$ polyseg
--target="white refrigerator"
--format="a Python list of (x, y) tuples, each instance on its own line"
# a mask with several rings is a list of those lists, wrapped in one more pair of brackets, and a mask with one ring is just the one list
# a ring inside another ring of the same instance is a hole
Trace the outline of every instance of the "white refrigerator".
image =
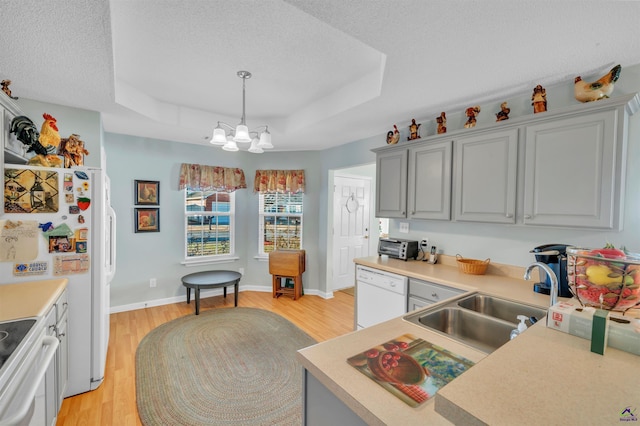
[(102, 170), (91, 168), (49, 168), (4, 164), (4, 207), (0, 216), (0, 274), (2, 283), (15, 283), (64, 277), (69, 279), (67, 288), (68, 302), (69, 379), (65, 397), (96, 389), (103, 382), (109, 333), (110, 282), (115, 272), (115, 214), (110, 205), (109, 179)]

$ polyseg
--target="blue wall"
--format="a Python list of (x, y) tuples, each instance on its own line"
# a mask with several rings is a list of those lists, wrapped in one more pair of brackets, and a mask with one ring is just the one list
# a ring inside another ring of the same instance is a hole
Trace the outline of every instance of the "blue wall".
[[(105, 146), (108, 159), (108, 172), (117, 191), (113, 196), (114, 206), (119, 215), (118, 246), (118, 270), (112, 284), (112, 307), (184, 295), (179, 278), (184, 274), (213, 267), (186, 268), (179, 263), (183, 258), (182, 193), (177, 190), (179, 163), (186, 162), (244, 168), (250, 188), (256, 168), (302, 168), (306, 170), (307, 188), (305, 196), (304, 247), (307, 251), (307, 272), (304, 277), (307, 294), (326, 294), (332, 290), (325, 285), (330, 273), (328, 241), (332, 195), (328, 184), (331, 171), (374, 162), (376, 156), (369, 150), (385, 145), (385, 135), (380, 135), (322, 151), (276, 152), (255, 155), (244, 152), (228, 153), (217, 148), (146, 139), (106, 133)], [(563, 243), (597, 247), (610, 242), (640, 251), (640, 197), (637, 189), (640, 182), (640, 169), (636, 165), (640, 156), (640, 112), (632, 117), (630, 122), (624, 231), (616, 232), (432, 221), (409, 220), (410, 232), (406, 237), (417, 239), (427, 237), (445, 254), (477, 258), (491, 258), (493, 262), (524, 266), (534, 260), (529, 250), (543, 243)], [(241, 284), (249, 288), (270, 291), (271, 282), (267, 263), (256, 259), (258, 231), (258, 196), (249, 189), (237, 191), (237, 252), (240, 259), (234, 263), (212, 266), (219, 269), (244, 267), (246, 272)], [(133, 183), (134, 179), (161, 180), (161, 232), (154, 234), (133, 234)], [(575, 104), (571, 83), (554, 87), (547, 87), (549, 110)], [(613, 96), (640, 91), (640, 65), (624, 69)], [(530, 92), (508, 100), (512, 117), (531, 113)], [(499, 111), (502, 100), (483, 102), (477, 126), (496, 120), (494, 112)], [(462, 128), (466, 117), (461, 113), (447, 113), (449, 129)], [(422, 137), (435, 134), (435, 123), (423, 122)], [(391, 220), (389, 234), (398, 236), (399, 220)], [(152, 290), (147, 282), (153, 277), (158, 278), (158, 287)], [(401, 132), (407, 130), (398, 122)], [(561, 188), (569, 193), (571, 188)]]
[[(307, 181), (304, 206), (303, 238), (309, 261), (305, 278), (305, 288), (320, 288), (317, 240), (319, 215), (318, 195), (321, 191), (319, 167), (314, 156), (309, 153), (268, 153), (257, 155), (244, 152), (230, 153), (209, 145), (203, 146), (106, 133), (105, 138), (108, 161), (107, 170), (112, 182), (112, 204), (118, 216), (117, 241), (117, 270), (111, 286), (111, 306), (120, 306), (173, 298), (185, 294), (180, 279), (182, 275), (208, 269), (246, 269), (241, 284), (245, 288), (271, 289), (271, 281), (267, 262), (256, 259), (258, 252), (258, 194), (253, 192), (253, 180), (256, 169), (304, 169)], [(191, 163), (240, 168), (244, 170), (248, 188), (236, 191), (236, 253), (239, 259), (228, 263), (187, 267), (181, 264), (184, 259), (184, 206), (183, 191), (178, 190), (179, 171), (181, 163)], [(134, 183), (135, 179), (160, 181), (160, 233), (134, 233)], [(149, 278), (157, 278), (157, 288), (149, 288)]]
[[(91, 153), (84, 161), (89, 166), (100, 167), (100, 146), (104, 145), (107, 161), (107, 171), (112, 181), (112, 203), (118, 216), (117, 249), (117, 271), (111, 286), (111, 306), (117, 309), (142, 306), (184, 297), (184, 291), (179, 279), (183, 275), (205, 269), (246, 269), (241, 285), (246, 288), (270, 291), (271, 281), (267, 263), (255, 258), (258, 251), (258, 196), (251, 191), (255, 169), (305, 169), (307, 182), (303, 236), (307, 257), (307, 272), (304, 277), (306, 294), (326, 294), (332, 290), (325, 285), (330, 272), (328, 244), (332, 195), (328, 184), (333, 171), (374, 162), (376, 156), (369, 150), (385, 145), (384, 134), (321, 151), (273, 152), (257, 155), (245, 152), (229, 153), (218, 148), (165, 141), (102, 132), (99, 113), (21, 99), (20, 105), (35, 121), (46, 111), (57, 117), (63, 134), (79, 132)], [(640, 160), (640, 112), (630, 119), (625, 205), (624, 230), (617, 232), (429, 221), (409, 221), (410, 233), (406, 237), (417, 239), (428, 237), (444, 254), (478, 258), (491, 258), (493, 262), (524, 266), (533, 260), (530, 249), (544, 243), (562, 243), (601, 247), (606, 241), (640, 251)], [(236, 191), (237, 230), (236, 235), (238, 260), (227, 264), (192, 267), (183, 267), (183, 199), (178, 187), (179, 166), (182, 162), (243, 168), (249, 189)], [(160, 232), (135, 234), (133, 229), (134, 183), (136, 179), (160, 181)], [(624, 68), (613, 96), (640, 92), (640, 65)], [(554, 87), (547, 87), (549, 110), (574, 104), (572, 82)], [(478, 118), (478, 126), (493, 121), (503, 99), (471, 100), (468, 105), (481, 104), (482, 111)], [(530, 98), (531, 92), (507, 100), (513, 117), (531, 113)], [(463, 113), (447, 112), (449, 130), (462, 128), (465, 120)], [(422, 137), (436, 133), (434, 120), (422, 122)], [(390, 235), (398, 235), (399, 220), (391, 220)], [(409, 116), (406, 123), (397, 123), (404, 139)], [(149, 278), (157, 278), (157, 288), (149, 288)], [(570, 188), (559, 188), (569, 193)]]

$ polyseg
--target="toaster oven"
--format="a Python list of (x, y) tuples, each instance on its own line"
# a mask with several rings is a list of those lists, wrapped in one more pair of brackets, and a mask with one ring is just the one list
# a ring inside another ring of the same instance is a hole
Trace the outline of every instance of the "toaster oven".
[(412, 240), (393, 238), (379, 238), (378, 255), (386, 255), (390, 257), (400, 259), (405, 261), (411, 258), (417, 259), (418, 253), (418, 241)]

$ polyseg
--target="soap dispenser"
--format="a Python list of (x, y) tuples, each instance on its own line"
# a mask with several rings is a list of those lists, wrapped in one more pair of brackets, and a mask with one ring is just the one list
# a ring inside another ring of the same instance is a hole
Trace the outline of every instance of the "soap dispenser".
[(518, 315), (517, 318), (520, 322), (517, 327), (517, 329), (512, 330), (510, 334), (510, 339), (513, 339), (523, 332), (527, 329), (527, 326), (525, 322), (528, 318), (526, 316), (522, 315)]

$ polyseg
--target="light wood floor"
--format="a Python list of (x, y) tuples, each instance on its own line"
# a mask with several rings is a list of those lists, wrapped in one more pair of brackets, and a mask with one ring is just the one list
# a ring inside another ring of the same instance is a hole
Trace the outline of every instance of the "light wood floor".
[[(138, 344), (146, 334), (161, 324), (182, 316), (194, 314), (194, 301), (189, 306), (185, 302), (113, 314), (110, 317), (110, 335), (104, 383), (96, 390), (64, 399), (57, 424), (66, 426), (79, 425), (93, 426), (102, 425), (141, 425), (137, 412), (135, 388), (135, 355)], [(274, 312), (288, 319), (318, 341), (324, 341), (353, 331), (354, 297), (341, 291), (334, 293), (334, 298), (327, 300), (317, 296), (304, 296), (296, 301), (284, 295), (275, 300), (270, 293), (254, 292), (240, 292), (239, 297), (239, 306), (260, 308)], [(233, 308), (233, 294), (224, 299), (222, 295), (201, 300), (201, 312), (211, 309)]]

